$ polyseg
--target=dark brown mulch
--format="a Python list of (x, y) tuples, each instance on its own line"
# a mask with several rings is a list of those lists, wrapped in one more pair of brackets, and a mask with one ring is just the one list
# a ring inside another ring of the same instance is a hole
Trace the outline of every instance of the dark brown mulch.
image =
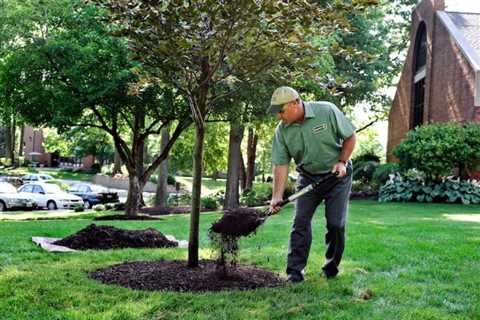
[(139, 248), (152, 248), (175, 247), (179, 246), (177, 242), (168, 240), (162, 233), (155, 229), (151, 228), (143, 230), (125, 230), (109, 226), (99, 226), (92, 224), (74, 234), (55, 242), (54, 244), (63, 246), (78, 250), (95, 249), (100, 249)]
[(101, 220), (99, 221), (106, 220), (158, 220), (162, 220), (162, 218), (149, 216), (150, 215), (136, 215), (134, 216), (122, 214), (117, 214), (115, 215), (108, 215), (95, 217), (93, 220)]
[(247, 236), (256, 230), (263, 222), (261, 215), (259, 214), (257, 210), (250, 208), (240, 208), (232, 210), (227, 210), (222, 217), (211, 226), (211, 230), (216, 233), (236, 237)]
[(175, 291), (180, 291), (184, 292), (189, 291), (198, 292), (228, 290), (234, 289), (245, 290), (267, 287), (274, 287), (284, 284), (285, 281), (276, 274), (252, 266), (238, 265), (230, 271), (227, 277), (224, 277), (222, 273), (218, 272), (216, 262), (209, 260), (201, 260), (199, 268), (188, 268), (186, 261), (172, 260), (174, 261), (130, 262), (124, 263), (97, 270), (89, 273), (90, 277), (106, 284), (113, 284), (133, 289), (152, 291), (160, 290)]
[[(188, 215), (191, 211), (191, 207), (170, 207), (156, 206), (154, 207), (144, 207), (140, 209), (140, 212), (151, 215), (159, 215), (178, 214), (184, 214), (188, 213)], [(201, 209), (201, 212), (213, 211), (211, 210), (205, 209)]]

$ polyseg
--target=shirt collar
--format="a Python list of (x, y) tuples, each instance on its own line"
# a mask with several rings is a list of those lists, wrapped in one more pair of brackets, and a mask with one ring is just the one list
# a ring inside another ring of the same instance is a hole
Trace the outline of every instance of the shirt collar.
[[(310, 118), (314, 118), (315, 116), (314, 112), (311, 105), (308, 102), (306, 103), (302, 101), (302, 104), (304, 108), (304, 118), (306, 119)], [(295, 123), (284, 124), (285, 123), (281, 122), (283, 127), (286, 128)], [(298, 125), (302, 125), (302, 123), (296, 123)]]

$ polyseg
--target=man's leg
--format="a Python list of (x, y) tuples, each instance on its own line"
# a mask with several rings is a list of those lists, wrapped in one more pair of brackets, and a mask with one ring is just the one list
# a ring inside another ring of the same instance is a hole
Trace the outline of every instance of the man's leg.
[(327, 245), (326, 256), (326, 261), (323, 267), (324, 274), (329, 278), (335, 277), (339, 270), (338, 270), (342, 257), (345, 245), (345, 228), (348, 211), (349, 195), (350, 195), (352, 179), (351, 175), (346, 177), (345, 177), (331, 190), (325, 195), (325, 206), (326, 225), (327, 231), (325, 236), (325, 240)]
[[(290, 236), (289, 251), (287, 261), (287, 274), (294, 278), (301, 278), (299, 280), (303, 279), (303, 270), (306, 265), (310, 249), (312, 239), (311, 222), (313, 215), (316, 209), (321, 202), (321, 198), (313, 192), (310, 192), (297, 199), (295, 206), (295, 217)], [(305, 178), (300, 176), (299, 179), (298, 189), (301, 189), (311, 182)]]

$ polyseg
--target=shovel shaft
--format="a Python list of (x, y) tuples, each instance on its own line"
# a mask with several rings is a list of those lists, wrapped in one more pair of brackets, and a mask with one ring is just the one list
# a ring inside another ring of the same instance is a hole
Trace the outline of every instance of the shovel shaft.
[[(306, 194), (317, 188), (323, 183), (327, 180), (338, 176), (338, 172), (334, 172), (336, 173), (330, 173), (321, 179), (308, 185), (297, 192), (293, 194), (276, 205), (280, 207), (280, 208)], [(270, 208), (268, 208), (266, 214), (266, 216), (271, 216), (272, 212)]]

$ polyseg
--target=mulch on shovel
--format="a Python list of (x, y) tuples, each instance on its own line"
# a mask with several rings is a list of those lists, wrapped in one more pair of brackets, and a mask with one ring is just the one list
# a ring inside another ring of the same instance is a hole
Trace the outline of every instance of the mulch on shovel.
[(254, 209), (248, 208), (239, 208), (229, 211), (225, 211), (224, 215), (216, 222), (211, 226), (211, 230), (216, 233), (230, 236), (234, 237), (247, 236), (255, 231), (262, 222), (260, 214)]
[(155, 229), (151, 228), (143, 230), (125, 230), (109, 226), (99, 226), (92, 224), (74, 234), (55, 242), (53, 244), (79, 250), (98, 249), (140, 248), (154, 248), (177, 247), (178, 243), (167, 239), (162, 233)]
[(191, 292), (215, 291), (235, 289), (244, 290), (249, 290), (258, 288), (279, 286), (286, 282), (277, 275), (268, 271), (251, 266), (239, 265), (225, 277), (223, 273), (218, 271), (216, 261), (206, 260), (200, 260), (198, 268), (188, 268), (186, 261), (172, 260), (174, 261), (130, 262), (124, 263), (97, 270), (89, 273), (90, 277), (106, 284), (113, 284), (129, 288), (140, 290), (154, 291), (159, 290)]

